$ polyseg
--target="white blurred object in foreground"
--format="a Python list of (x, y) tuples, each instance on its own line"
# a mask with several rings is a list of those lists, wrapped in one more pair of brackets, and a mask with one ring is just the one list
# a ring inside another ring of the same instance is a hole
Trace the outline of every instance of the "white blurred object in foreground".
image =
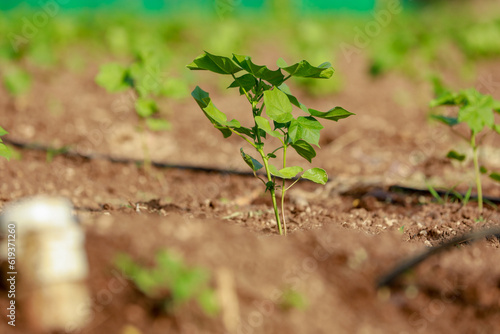
[[(34, 331), (72, 331), (83, 327), (87, 322), (89, 313), (86, 311), (91, 302), (86, 283), (88, 272), (88, 265), (84, 245), (84, 232), (76, 221), (72, 214), (72, 204), (68, 199), (38, 196), (21, 200), (5, 207), (4, 211), (0, 217), (0, 236), (5, 236), (0, 245), (0, 261), (6, 261), (13, 256), (12, 245), (15, 244), (15, 268), (9, 267), (13, 261), (9, 261), (5, 274), (10, 277), (9, 272), (16, 272), (16, 283), (15, 304), (29, 320), (29, 324)], [(15, 230), (15, 240), (6, 238)]]

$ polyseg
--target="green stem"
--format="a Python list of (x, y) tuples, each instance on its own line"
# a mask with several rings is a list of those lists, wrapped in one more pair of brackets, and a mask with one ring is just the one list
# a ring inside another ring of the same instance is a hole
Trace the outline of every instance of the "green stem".
[[(275, 189), (274, 185), (270, 190), (271, 195), (273, 204), (273, 207), (275, 214), (276, 221), (278, 226), (279, 234), (283, 236), (283, 232), (280, 219), (279, 211), (277, 205)], [(261, 156), (263, 160), (266, 171), (267, 177), (269, 182), (273, 182), (269, 168), (268, 159), (264, 152), (261, 148), (257, 148), (257, 150)]]
[[(285, 188), (286, 186), (286, 180), (283, 178), (281, 197), (281, 210), (283, 221), (283, 227), (284, 233), (286, 236), (287, 232), (286, 221), (285, 215), (284, 204), (285, 194), (287, 189)], [(287, 147), (288, 146), (283, 143), (283, 150), (284, 148), (283, 155), (283, 168), (286, 168), (286, 159)]]
[(482, 214), (483, 208), (482, 186), (481, 184), (480, 171), (478, 160), (478, 147), (476, 144), (476, 135), (473, 131), (471, 138), (471, 145), (473, 149), (473, 158), (475, 174), (476, 183), (478, 199), (478, 207), (480, 214)]

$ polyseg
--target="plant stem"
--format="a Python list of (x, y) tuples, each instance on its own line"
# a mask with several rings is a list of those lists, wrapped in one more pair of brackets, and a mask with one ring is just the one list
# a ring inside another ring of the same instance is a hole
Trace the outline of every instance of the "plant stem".
[[(285, 215), (284, 204), (285, 194), (287, 189), (285, 188), (286, 186), (286, 181), (283, 177), (282, 185), (281, 198), (281, 210), (283, 221), (283, 227), (284, 233), (286, 236), (287, 232), (286, 221)], [(284, 148), (283, 155), (283, 168), (286, 168), (286, 157), (287, 147), (288, 146), (283, 143), (283, 150)]]
[[(275, 188), (273, 185), (273, 187), (269, 189), (272, 198), (274, 213), (275, 211), (275, 216), (278, 227), (279, 233), (281, 235), (283, 235), (283, 232), (280, 219), (279, 211), (277, 205)], [(264, 152), (261, 148), (257, 148), (257, 150), (261, 156), (263, 160), (265, 169), (266, 169), (267, 179), (268, 177), (269, 182), (273, 182), (269, 168), (268, 159)]]
[(480, 214), (482, 214), (483, 208), (482, 186), (481, 184), (480, 171), (478, 160), (478, 147), (476, 144), (476, 135), (473, 131), (471, 137), (471, 145), (473, 149), (473, 158), (475, 174), (476, 183), (478, 199), (478, 207)]

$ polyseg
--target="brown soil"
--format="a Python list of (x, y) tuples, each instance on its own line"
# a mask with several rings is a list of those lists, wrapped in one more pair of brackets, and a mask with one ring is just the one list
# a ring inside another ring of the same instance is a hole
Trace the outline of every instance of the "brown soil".
[[(436, 186), (451, 187), (459, 183), (458, 190), (466, 190), (472, 179), (468, 170), (451, 164), (442, 157), (457, 141), (447, 130), (427, 120), (427, 103), (431, 96), (428, 86), (394, 74), (377, 79), (366, 77), (366, 60), (356, 59), (349, 63), (341, 60), (335, 67), (348, 73), (344, 92), (322, 98), (300, 97), (305, 104), (323, 110), (339, 104), (358, 115), (326, 126), (314, 166), (325, 168), (332, 179), (325, 187), (300, 181), (288, 196), (287, 222), (290, 236), (277, 237), (270, 202), (259, 181), (252, 177), (214, 172), (199, 172), (175, 168), (144, 170), (132, 164), (120, 164), (101, 159), (91, 160), (75, 157), (57, 156), (49, 163), (44, 152), (19, 150), (19, 158), (8, 162), (1, 160), (0, 207), (20, 198), (41, 193), (68, 197), (73, 203), (85, 230), (90, 269), (88, 282), (93, 298), (91, 321), (82, 333), (467, 333), (500, 333), (500, 269), (498, 265), (499, 239), (493, 238), (454, 248), (449, 252), (430, 257), (391, 289), (376, 290), (376, 281), (396, 264), (426, 248), (467, 232), (500, 224), (500, 212), (488, 206), (479, 222), (475, 202), (464, 207), (459, 203), (433, 204), (430, 195), (389, 192), (390, 185), (412, 186), (425, 189), (426, 181)], [(57, 146), (69, 145), (78, 152), (107, 154), (117, 157), (142, 158), (141, 137), (135, 130), (136, 119), (133, 113), (117, 107), (125, 96), (109, 95), (93, 83), (98, 64), (92, 64), (85, 73), (77, 74), (65, 71), (38, 72), (32, 94), (16, 101), (1, 93), (2, 126), (9, 130), (11, 139)], [(111, 281), (121, 275), (114, 266), (114, 257), (124, 251), (141, 263), (151, 264), (157, 251), (165, 248), (176, 251), (190, 264), (207, 268), (212, 274), (212, 284), (218, 293), (236, 295), (236, 300), (222, 302), (220, 314), (212, 319), (191, 302), (170, 314), (156, 313), (153, 300), (147, 298), (129, 281), (124, 280), (123, 289), (112, 294), (112, 301), (100, 299)], [(226, 141), (203, 117), (194, 102), (188, 100), (163, 102), (162, 107), (169, 110), (173, 131), (146, 135), (153, 161), (247, 171), (238, 151), (242, 143), (236, 137)], [(489, 168), (500, 170), (499, 141), (486, 137), (482, 159)], [(279, 297), (288, 289), (296, 290), (308, 301), (305, 309), (284, 309)], [(4, 319), (0, 323), (0, 333), (31, 333), (21, 305), (15, 330)], [(214, 100), (220, 109), (240, 112), (240, 99), (216, 92)], [(484, 76), (500, 77), (499, 61), (478, 64), (478, 84)], [(485, 195), (500, 198), (500, 187), (484, 178)], [(8, 301), (5, 291), (0, 293), (0, 309), (5, 311)], [(500, 99), (500, 90), (488, 91)], [(292, 155), (290, 163), (303, 163)], [(234, 281), (234, 286), (223, 284), (228, 279)]]

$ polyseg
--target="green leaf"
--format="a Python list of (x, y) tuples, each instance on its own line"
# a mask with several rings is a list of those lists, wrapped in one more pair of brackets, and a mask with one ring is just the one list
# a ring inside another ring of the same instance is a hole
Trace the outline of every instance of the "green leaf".
[(337, 122), (338, 120), (343, 119), (355, 114), (348, 111), (341, 107), (336, 107), (326, 112), (322, 112), (314, 109), (308, 109), (308, 112), (313, 116), (321, 118), (330, 120), (335, 121)]
[(283, 177), (280, 173), (280, 172), (277, 167), (269, 163), (268, 164), (269, 172), (273, 175), (279, 177)]
[(494, 115), (492, 110), (490, 106), (484, 106), (485, 101), (481, 101), (480, 104), (474, 105), (469, 105), (460, 109), (458, 116), (458, 121), (467, 123), (470, 129), (476, 134), (482, 131), (485, 126), (492, 128), (494, 124)]
[(290, 88), (284, 83), (279, 86), (278, 87), (279, 90), (286, 94), (290, 102), (294, 105), (300, 108), (306, 112), (308, 112), (307, 108), (304, 104), (300, 103), (296, 97), (292, 94)]
[(299, 140), (292, 144), (291, 145), (299, 155), (306, 159), (307, 161), (312, 162), (312, 160), (316, 155), (316, 153), (314, 149), (310, 144), (303, 140)]
[(314, 117), (310, 116), (306, 117), (301, 116), (296, 119), (293, 119), (291, 122), (288, 133), (291, 140), (292, 140), (292, 144), (302, 139), (310, 144), (313, 144), (319, 147), (320, 130), (324, 127)]
[(267, 81), (273, 85), (277, 86), (281, 84), (284, 80), (284, 76), (279, 69), (274, 71), (270, 70), (265, 66), (261, 66), (257, 65), (252, 62), (251, 57), (240, 55), (233, 54), (233, 61), (240, 66), (245, 70), (257, 78)]
[(221, 56), (214, 55), (207, 52), (204, 54), (199, 56), (190, 64), (186, 67), (191, 70), (208, 70), (216, 73), (223, 74), (234, 74), (242, 70), (242, 69), (233, 62), (230, 58)]
[(253, 139), (255, 139), (255, 136), (253, 132), (250, 128), (243, 127), (239, 126), (241, 127), (232, 127), (235, 131), (239, 133), (244, 134)]
[(273, 120), (280, 123), (285, 123), (291, 121), (293, 118), (292, 112), (293, 108), (286, 94), (278, 89), (272, 89), (264, 92), (264, 101), (266, 108), (266, 114)]
[(9, 133), (4, 129), (1, 127), (0, 128), (0, 136), (4, 136), (5, 135)]
[(98, 74), (95, 79), (96, 83), (100, 86), (104, 88), (109, 92), (118, 92), (126, 89), (132, 87), (128, 80), (127, 82), (128, 72), (127, 68), (117, 63), (109, 63), (101, 66)]
[(458, 95), (454, 93), (447, 91), (443, 91), (440, 95), (431, 101), (429, 105), (432, 108), (439, 106), (446, 105), (457, 105), (458, 101), (458, 99), (457, 101)]
[(138, 115), (143, 118), (147, 118), (153, 115), (158, 112), (158, 108), (156, 103), (154, 100), (143, 98), (138, 98), (135, 103), (135, 108)]
[(487, 174), (488, 172), (487, 168), (483, 166), (480, 166), (480, 170), (479, 168), (481, 174)]
[(294, 166), (290, 167), (287, 167), (279, 170), (279, 172), (282, 177), (282, 178), (289, 179), (293, 178), (299, 173), (303, 171), (303, 168), (298, 166)]
[(12, 155), (12, 151), (4, 144), (0, 142), (0, 157), (3, 157), (7, 159), (7, 160), (11, 160), (10, 159)]
[(328, 79), (333, 75), (334, 71), (330, 63), (326, 62), (316, 67), (309, 64), (307, 61), (303, 60), (295, 64), (290, 66), (286, 66), (286, 62), (281, 58), (278, 62), (278, 66), (288, 73), (292, 76), (296, 77), (315, 78), (323, 78)]
[(197, 87), (193, 90), (191, 94), (198, 104), (202, 109), (208, 106), (208, 104), (210, 101), (209, 93), (205, 91), (198, 86), (195, 86)]
[(500, 182), (500, 173), (492, 172), (489, 176), (491, 179), (497, 182)]
[[(237, 87), (241, 88), (247, 92), (251, 90), (257, 83), (257, 81), (253, 75), (251, 74), (246, 74), (244, 75), (239, 77), (234, 80), (228, 88), (232, 88)], [(245, 94), (242, 91), (241, 94)]]
[(241, 149), (240, 147), (240, 152), (243, 159), (247, 164), (254, 172), (257, 171), (263, 167), (263, 166), (260, 162), (244, 152), (242, 147)]
[(152, 118), (147, 118), (146, 120), (146, 124), (149, 129), (153, 131), (163, 131), (170, 130), (171, 126), (171, 125), (168, 121), (164, 119)]
[(227, 117), (224, 113), (217, 109), (211, 100), (210, 100), (208, 104), (203, 110), (209, 119), (216, 124), (219, 125), (225, 126), (227, 122)]
[(431, 118), (436, 120), (449, 126), (453, 126), (459, 124), (458, 118), (454, 117), (450, 117), (438, 115), (431, 115)]
[(270, 123), (267, 119), (261, 116), (255, 116), (255, 120), (259, 128), (263, 130), (270, 135), (277, 138), (283, 137), (283, 135), (282, 133), (278, 131), (272, 130)]
[(316, 183), (323, 184), (323, 185), (327, 183), (328, 179), (328, 177), (326, 171), (320, 168), (314, 168), (307, 170), (302, 176), (302, 178), (310, 180)]
[(467, 155), (461, 154), (453, 150), (452, 150), (450, 151), (449, 151), (446, 157), (450, 159), (454, 159), (460, 161), (464, 161)]
[(492, 128), (493, 130), (499, 134), (500, 134), (500, 125), (498, 124), (494, 124)]

